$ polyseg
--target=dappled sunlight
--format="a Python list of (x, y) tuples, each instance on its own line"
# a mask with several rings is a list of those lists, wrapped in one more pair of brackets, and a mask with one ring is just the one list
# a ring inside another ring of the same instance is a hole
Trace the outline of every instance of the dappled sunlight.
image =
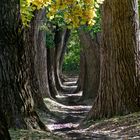
[(81, 97), (82, 95), (82, 91), (79, 92), (75, 94), (70, 93), (72, 94), (66, 94), (68, 93), (61, 95), (56, 95), (57, 98), (61, 98), (72, 97), (70, 96), (75, 97), (76, 96), (77, 97)]
[(140, 139), (140, 113), (135, 113), (133, 114), (132, 114), (124, 116), (119, 116), (114, 118), (103, 120), (102, 120), (98, 122), (91, 123), (91, 126), (88, 128), (84, 130), (87, 131), (90, 133), (98, 133), (110, 136), (110, 137), (120, 139), (118, 138), (125, 139), (129, 137), (131, 139)]
[[(121, 117), (122, 116), (114, 117), (114, 118), (97, 121), (96, 122), (92, 121), (87, 122), (87, 128), (78, 128), (79, 124), (85, 117), (91, 108), (91, 106), (83, 105), (65, 105), (52, 100), (47, 98), (43, 99), (48, 107), (48, 108), (51, 107), (51, 111), (59, 116), (61, 116), (62, 117), (53, 123), (49, 123), (49, 122), (46, 124), (48, 128), (52, 131), (53, 131), (59, 135), (65, 135), (69, 138), (66, 139), (82, 139), (86, 140), (92, 139), (92, 140), (96, 139), (101, 140), (108, 139), (106, 140), (115, 139), (127, 139), (128, 137), (132, 139), (140, 139), (140, 122), (139, 124), (140, 113), (136, 113)], [(69, 94), (65, 95), (61, 98), (60, 99), (66, 98), (66, 101)], [(72, 97), (76, 98), (75, 94), (72, 95)], [(81, 93), (78, 93), (79, 96), (81, 96)]]
[(76, 128), (78, 125), (79, 124), (69, 123), (65, 123), (61, 124), (57, 124), (47, 125), (47, 126), (51, 131), (55, 131), (53, 130), (58, 131), (58, 130), (61, 131), (65, 129), (66, 131), (72, 129)]
[(139, 28), (140, 4), (140, 0), (114, 0), (29, 0), (2, 0), (1, 3), (0, 21), (1, 32), (0, 43), (0, 140), (140, 140), (140, 111), (140, 82), (140, 61), (139, 57), (140, 53), (140, 33)]
[[(57, 102), (48, 98), (45, 98), (44, 100), (46, 105), (52, 112), (58, 116), (62, 116), (61, 117), (53, 122), (51, 121), (47, 121), (46, 126), (52, 131), (56, 134), (60, 136), (63, 135), (67, 136), (67, 140), (77, 139), (81, 139), (88, 140), (92, 138), (93, 139), (99, 139), (107, 137), (102, 134), (92, 133), (93, 134), (89, 133), (86, 129), (77, 129), (79, 125), (79, 124), (85, 117), (87, 113), (88, 113), (92, 106), (86, 105), (65, 105)], [(56, 97), (61, 97), (58, 99), (62, 100), (64, 99), (67, 100), (69, 99), (66, 97), (69, 97), (77, 98), (78, 95), (80, 97), (82, 94), (82, 92), (80, 92), (76, 94), (63, 94), (63, 99), (62, 96), (58, 96)]]
[(77, 81), (65, 81), (67, 82), (63, 82), (63, 84), (68, 86), (75, 85), (76, 85)]
[[(70, 106), (68, 106), (64, 105), (55, 101), (50, 99), (51, 98), (45, 98), (44, 100), (45, 102), (48, 107), (48, 108), (53, 106), (58, 108), (60, 109), (64, 109), (77, 110), (81, 110), (85, 109), (90, 110), (92, 106), (88, 106), (84, 105), (86, 106), (82, 105)], [(48, 104), (49, 101), (49, 106)], [(52, 106), (50, 106), (51, 104)]]
[[(17, 140), (18, 137), (19, 139), (20, 140), (91, 140), (113, 140), (117, 139), (115, 140), (121, 139), (119, 140), (134, 139), (139, 140), (140, 138), (140, 113), (136, 113), (121, 117), (122, 116), (114, 117), (114, 118), (97, 121), (92, 121), (87, 122), (87, 124), (86, 128), (82, 128), (78, 127), (80, 123), (85, 117), (91, 108), (91, 106), (87, 105), (65, 105), (56, 101), (52, 100), (48, 98), (45, 98), (44, 101), (49, 110), (54, 114), (53, 116), (44, 114), (43, 113), (39, 113), (41, 119), (45, 124), (47, 127), (51, 132), (47, 132), (36, 130), (29, 130), (31, 131), (23, 130), (10, 130), (10, 134), (12, 138), (12, 140)], [(60, 98), (62, 101), (64, 97), (67, 101), (68, 93), (66, 96), (64, 94), (63, 98)], [(71, 97), (76, 98), (75, 94), (72, 94)], [(81, 92), (76, 95), (81, 96)]]

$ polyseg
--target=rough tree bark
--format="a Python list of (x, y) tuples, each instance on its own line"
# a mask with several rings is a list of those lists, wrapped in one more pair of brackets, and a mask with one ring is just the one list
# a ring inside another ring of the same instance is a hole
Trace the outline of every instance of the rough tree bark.
[(49, 87), (48, 82), (48, 77), (47, 60), (47, 49), (46, 45), (47, 47), (46, 40), (46, 31), (43, 31), (41, 28), (41, 27), (46, 19), (46, 10), (44, 9), (42, 10), (41, 10), (36, 13), (35, 26), (34, 41), (35, 45), (34, 43), (35, 49), (35, 66), (36, 73), (39, 83), (39, 89), (43, 96), (44, 97), (49, 97), (50, 95)]
[(55, 56), (54, 61), (55, 61), (54, 64), (54, 71), (55, 77), (56, 87), (59, 92), (60, 90), (60, 92), (69, 90), (69, 87), (68, 87), (64, 85), (63, 84), (60, 77), (60, 74), (62, 74), (62, 65), (64, 56), (66, 49), (66, 47), (70, 33), (70, 30), (66, 29), (61, 29), (57, 28), (55, 34), (54, 42), (55, 44), (55, 51), (54, 58)]
[(63, 84), (63, 74), (62, 70), (64, 59), (65, 54), (67, 49), (67, 45), (70, 35), (71, 31), (68, 29), (67, 29), (64, 40), (63, 48), (61, 52), (60, 57), (59, 64), (60, 62), (59, 67), (59, 72), (60, 78)]
[(57, 28), (55, 32), (54, 42), (55, 44), (55, 51), (54, 58), (55, 56), (54, 61), (54, 71), (55, 77), (56, 87), (58, 91), (62, 91), (63, 90), (61, 81), (59, 75), (60, 77), (60, 60), (64, 44), (65, 35), (66, 33), (66, 29), (62, 30), (64, 29), (61, 29)]
[[(48, 84), (47, 79), (47, 64), (46, 47), (46, 43), (45, 39), (46, 35), (44, 32), (46, 31), (41, 31), (39, 27), (43, 24), (43, 20), (46, 12), (44, 8), (43, 10), (37, 11), (37, 9), (34, 13), (34, 17), (31, 22), (30, 26), (31, 27), (26, 30), (25, 35), (26, 40), (28, 48), (28, 56), (30, 63), (30, 68), (31, 89), (32, 95), (34, 100), (35, 108), (41, 110), (49, 112), (43, 100), (43, 94), (45, 97), (45, 94), (49, 96)], [(43, 78), (42, 76), (43, 74)], [(45, 51), (42, 51), (43, 50)]]
[(48, 55), (47, 56), (48, 58), (47, 59), (48, 63), (47, 61), (48, 71), (48, 75), (49, 87), (51, 95), (55, 100), (56, 96), (56, 95), (61, 94), (59, 93), (65, 90), (69, 89), (69, 88), (63, 85), (60, 77), (60, 72), (61, 66), (63, 59), (65, 51), (66, 46), (69, 36), (70, 31), (66, 29), (61, 29), (57, 28), (55, 32), (54, 43), (55, 43), (55, 47), (53, 48), (47, 48)]
[[(85, 76), (85, 71), (86, 67), (85, 62), (86, 58), (85, 60), (85, 53), (83, 49), (84, 48), (81, 48), (80, 53), (80, 70), (77, 83), (77, 87), (75, 91), (73, 92), (76, 93), (80, 91), (83, 91)], [(82, 44), (81, 45), (82, 47)]]
[(10, 137), (10, 133), (9, 135), (7, 124), (5, 119), (4, 118), (6, 117), (3, 116), (1, 110), (0, 113), (0, 139), (5, 140), (11, 140)]
[(41, 122), (37, 114), (34, 109), (34, 104), (31, 92), (30, 80), (29, 71), (30, 65), (28, 59), (28, 55), (27, 53), (29, 48), (24, 44), (26, 44), (23, 39), (23, 32), (22, 25), (20, 17), (20, 1), (18, 0), (8, 1), (2, 0), (1, 2), (0, 17), (1, 18), (0, 23), (0, 33), (1, 31), (0, 38), (0, 94), (0, 109), (3, 113), (5, 117), (8, 127), (23, 128), (37, 128), (39, 127), (43, 129), (46, 129), (45, 125)]
[(85, 69), (83, 74), (85, 74), (81, 76), (84, 78), (83, 83), (83, 94), (81, 99), (79, 100), (95, 99), (95, 98), (97, 95), (99, 86), (100, 74), (100, 36), (98, 33), (94, 39), (93, 40), (88, 32), (86, 32), (80, 31), (79, 37), (80, 35), (80, 40), (83, 51), (85, 57), (83, 58), (85, 59), (84, 61), (85, 65), (81, 64), (85, 67), (80, 69)]
[(103, 42), (101, 50), (101, 77), (100, 82), (99, 93), (97, 97), (94, 102), (93, 106), (86, 119), (98, 119), (106, 117), (111, 117), (115, 115), (122, 115), (137, 111), (140, 109), (137, 102), (137, 99), (139, 95), (138, 86), (136, 67), (137, 56), (136, 56), (138, 48), (138, 34), (137, 34), (139, 26), (138, 23), (138, 1), (134, 0), (128, 1), (130, 0), (106, 0), (103, 5), (102, 18), (103, 38)]
[(55, 78), (54, 69), (54, 63), (55, 59), (53, 58), (55, 58), (54, 54), (55, 50), (55, 48), (47, 48), (47, 61), (48, 75), (49, 88), (51, 97), (54, 99), (56, 99), (56, 95), (58, 95), (59, 94), (57, 89), (56, 86)]

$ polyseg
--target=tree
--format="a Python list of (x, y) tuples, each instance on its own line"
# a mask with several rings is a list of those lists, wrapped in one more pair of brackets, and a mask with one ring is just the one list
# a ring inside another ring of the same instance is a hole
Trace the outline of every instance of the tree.
[(138, 76), (137, 69), (137, 65), (138, 59), (137, 55), (138, 45), (138, 31), (139, 27), (138, 22), (138, 0), (132, 0), (130, 1), (126, 0), (105, 0), (102, 11), (102, 32), (103, 42), (101, 48), (101, 73), (100, 82), (99, 93), (97, 97), (94, 102), (93, 106), (86, 119), (93, 119), (93, 120), (107, 117), (111, 117), (115, 115), (122, 115), (137, 111), (140, 109), (137, 100), (138, 100), (139, 92), (138, 87), (139, 89), (139, 82), (137, 76)]
[[(80, 1), (74, 0), (67, 1), (65, 0), (64, 1), (58, 0), (53, 1), (51, 0), (41, 0), (43, 1), (37, 0), (32, 0), (34, 1), (29, 0), (25, 2), (26, 1), (21, 0), (21, 6), (22, 20), (24, 24), (24, 25), (28, 25), (28, 21), (29, 23), (33, 17), (33, 11), (36, 9), (41, 9), (47, 6), (47, 18), (52, 22), (56, 22), (56, 20), (58, 20), (56, 24), (60, 24), (60, 26), (64, 26), (70, 28), (76, 28), (80, 26), (81, 25), (93, 25), (95, 22), (93, 18), (97, 15), (95, 13), (99, 3), (102, 3), (103, 0), (95, 0), (97, 1), (89, 0)], [(63, 90), (68, 91), (72, 89), (70, 88), (69, 88), (61, 83), (60, 75), (60, 71), (62, 67), (62, 62), (64, 54), (65, 51), (61, 51), (65, 49), (66, 43), (68, 39), (69, 33), (69, 31), (64, 29), (63, 31), (57, 30), (56, 28), (54, 43), (55, 41), (55, 48), (49, 48), (48, 51), (48, 66), (48, 78), (50, 90), (50, 94), (51, 93), (54, 99), (58, 92), (57, 90)]]
[(47, 62), (48, 74), (49, 88), (51, 96), (53, 99), (56, 99), (56, 95), (58, 95), (58, 91), (56, 87), (55, 76), (54, 72), (54, 68), (55, 56), (54, 57), (55, 48), (54, 47), (52, 48), (47, 48)]
[(55, 96), (59, 94), (58, 90), (59, 91), (63, 91), (67, 89), (68, 88), (64, 86), (61, 81), (60, 74), (61, 64), (62, 62), (60, 61), (63, 61), (62, 58), (65, 52), (64, 50), (66, 46), (68, 40), (69, 34), (69, 30), (60, 28), (58, 27), (56, 27), (54, 35), (54, 47), (47, 47), (48, 54), (47, 58), (48, 56), (48, 63), (47, 61), (48, 65), (47, 64), (48, 68), (48, 77), (50, 92), (52, 97), (55, 98)]
[(89, 25), (91, 26), (95, 24), (95, 22), (93, 18), (96, 17), (96, 10), (99, 6), (99, 4), (102, 4), (104, 0), (85, 0), (81, 1), (73, 0), (66, 1), (68, 0), (40, 0), (29, 0), (23, 1), (25, 0), (20, 0), (21, 2), (21, 6), (22, 20), (24, 24), (24, 25), (28, 25), (28, 24), (31, 20), (33, 16), (33, 14), (32, 14), (35, 9), (43, 9), (41, 8), (47, 7), (47, 17), (51, 20), (55, 19), (57, 16), (58, 20), (60, 17), (62, 22), (62, 19), (68, 27), (72, 28), (76, 28), (82, 25)]
[(46, 31), (45, 31), (40, 27), (45, 23), (46, 17), (46, 10), (44, 9), (40, 9), (42, 10), (38, 10), (37, 9), (36, 14), (35, 18), (36, 16), (34, 23), (35, 23), (34, 30), (35, 30), (34, 35), (34, 42), (35, 56), (34, 61), (35, 67), (33, 68), (37, 71), (34, 73), (36, 73), (38, 80), (39, 84), (39, 88), (40, 92), (43, 96), (44, 97), (49, 97), (50, 95), (48, 83), (48, 77), (47, 60), (47, 50), (46, 45), (47, 47), (46, 40)]
[[(83, 89), (82, 87), (83, 93), (82, 98), (80, 99), (81, 101), (89, 99), (90, 99), (94, 100), (98, 93), (99, 84), (100, 76), (100, 37), (99, 33), (97, 33), (93, 40), (91, 36), (89, 33), (90, 32), (85, 32), (81, 30), (80, 33), (80, 40), (82, 48), (83, 49), (82, 52), (84, 56), (84, 62), (82, 58), (81, 62), (82, 60), (82, 64), (80, 64), (84, 67), (81, 67), (82, 74), (81, 75), (82, 77), (80, 78), (84, 78), (83, 80), (81, 79), (83, 82)], [(84, 74), (83, 72), (84, 70)]]
[(54, 62), (55, 60), (54, 65), (54, 71), (56, 86), (57, 90), (60, 91), (60, 92), (69, 90), (69, 87), (68, 87), (64, 85), (63, 84), (61, 80), (60, 75), (62, 72), (61, 73), (62, 67), (62, 62), (64, 58), (64, 56), (66, 49), (67, 45), (66, 47), (69, 38), (70, 30), (66, 29), (58, 29), (60, 28), (56, 29), (55, 34), (54, 42), (55, 44), (55, 56), (54, 54), (55, 59)]
[(0, 112), (0, 138), (3, 140), (10, 140), (10, 135), (9, 134), (7, 125), (6, 120), (5, 121), (3, 114), (2, 116), (2, 112)]
[(31, 91), (36, 109), (42, 110), (48, 113), (49, 113), (49, 111), (46, 106), (43, 100), (43, 96), (46, 97), (46, 96), (49, 97), (50, 96), (48, 84), (47, 69), (47, 57), (46, 38), (46, 32), (42, 30), (41, 31), (41, 26), (43, 25), (45, 17), (46, 10), (44, 9), (40, 9), (42, 10), (38, 10), (34, 11), (34, 16), (31, 21), (29, 25), (30, 25), (30, 27), (26, 29), (25, 33), (24, 34), (26, 41), (26, 46), (28, 46), (28, 61), (30, 62), (29, 69), (29, 74), (31, 81), (30, 86), (31, 84)]
[(81, 49), (80, 52), (80, 70), (77, 82), (77, 87), (75, 91), (73, 92), (76, 93), (80, 91), (83, 91), (85, 76), (85, 71), (86, 67), (85, 62), (86, 58), (85, 60), (85, 54), (83, 49)]
[(0, 10), (0, 15), (1, 19), (0, 24), (0, 30), (1, 34), (0, 39), (0, 94), (0, 109), (3, 113), (5, 117), (8, 127), (23, 128), (35, 128), (39, 127), (45, 130), (46, 129), (45, 125), (41, 122), (37, 114), (34, 109), (34, 102), (32, 96), (31, 90), (30, 67), (30, 59), (28, 58), (30, 49), (23, 37), (23, 34), (24, 30), (22, 25), (20, 13), (20, 4), (19, 0), (7, 1), (2, 0), (1, 3), (2, 8)]

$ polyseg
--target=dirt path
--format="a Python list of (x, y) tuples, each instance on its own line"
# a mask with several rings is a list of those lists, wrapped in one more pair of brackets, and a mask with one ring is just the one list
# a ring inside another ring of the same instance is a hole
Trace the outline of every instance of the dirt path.
[[(52, 114), (45, 113), (38, 112), (42, 120), (46, 125), (52, 132), (47, 132), (35, 130), (10, 130), (10, 135), (11, 133), (12, 140), (140, 140), (140, 112), (131, 114), (126, 116), (122, 116), (122, 117), (118, 116), (110, 119), (102, 120), (95, 122), (89, 122), (89, 125), (84, 129), (77, 129), (77, 127), (82, 119), (86, 116), (91, 107), (90, 105), (77, 104), (77, 100), (81, 95), (81, 93), (73, 94), (68, 94), (64, 93), (59, 96), (57, 96), (57, 101), (52, 100), (48, 98), (44, 99), (46, 105), (52, 113)], [(66, 84), (71, 86), (71, 85), (75, 84), (75, 82), (69, 83), (66, 80)]]
[[(90, 110), (91, 106), (83, 105), (79, 105), (73, 104), (75, 99), (77, 99), (77, 96), (80, 96), (80, 94), (68, 96), (67, 94), (64, 96), (59, 96), (59, 102), (62, 102), (60, 103), (56, 102), (49, 99), (48, 98), (44, 100), (47, 106), (52, 112), (52, 113), (56, 115), (51, 115), (39, 113), (42, 120), (46, 125), (52, 132), (47, 132), (36, 130), (10, 130), (10, 135), (11, 133), (12, 140), (140, 140), (140, 112), (131, 114), (129, 115), (120, 117), (120, 116), (109, 119), (97, 121), (98, 122), (90, 122), (90, 126), (85, 129), (76, 129), (81, 120), (85, 117), (88, 111)], [(70, 106), (69, 104), (70, 100), (74, 100), (73, 101)]]
[(55, 122), (54, 120), (53, 124), (51, 120), (49, 124), (47, 124), (48, 128), (54, 132), (54, 134), (64, 136), (64, 140), (106, 140), (107, 138), (107, 136), (101, 134), (93, 133), (80, 129), (78, 131), (77, 127), (82, 119), (83, 119), (91, 108), (91, 106), (83, 105), (79, 105), (73, 104), (76, 99), (77, 101), (77, 97), (81, 95), (80, 93), (78, 94), (65, 94), (65, 96), (59, 96), (59, 99), (58, 99), (60, 103), (53, 101), (49, 99), (45, 99), (46, 104), (49, 109), (58, 116), (60, 116), (60, 118), (58, 120), (57, 117)]
[(77, 127), (82, 119), (83, 119), (91, 108), (91, 106), (85, 105), (77, 105), (75, 102), (79, 95), (80, 96), (81, 96), (80, 92), (79, 94), (65, 94), (65, 96), (59, 96), (59, 99), (58, 99), (60, 103), (49, 100), (51, 99), (46, 99), (45, 101), (47, 106), (58, 116), (52, 120), (56, 120), (52, 123), (52, 122), (46, 125), (50, 128), (49, 129), (53, 131), (55, 135), (63, 136), (64, 137), (59, 139), (61, 140), (140, 140), (140, 112), (131, 114), (124, 116), (118, 116), (110, 119), (102, 120), (95, 122), (90, 122), (90, 126), (85, 129), (77, 129)]

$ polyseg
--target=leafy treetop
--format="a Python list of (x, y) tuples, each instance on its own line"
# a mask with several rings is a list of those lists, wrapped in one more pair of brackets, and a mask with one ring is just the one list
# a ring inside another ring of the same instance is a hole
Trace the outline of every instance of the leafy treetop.
[(71, 27), (74, 28), (78, 27), (82, 25), (89, 25), (91, 26), (95, 24), (95, 20), (94, 19), (96, 16), (96, 11), (99, 7), (99, 5), (103, 3), (104, 0), (25, 0), (21, 0), (21, 10), (22, 20), (24, 24), (24, 25), (28, 25), (28, 24), (33, 16), (33, 11), (36, 9), (40, 9), (46, 7), (47, 9), (47, 17), (51, 20), (52, 20), (59, 15), (65, 21), (66, 25)]

